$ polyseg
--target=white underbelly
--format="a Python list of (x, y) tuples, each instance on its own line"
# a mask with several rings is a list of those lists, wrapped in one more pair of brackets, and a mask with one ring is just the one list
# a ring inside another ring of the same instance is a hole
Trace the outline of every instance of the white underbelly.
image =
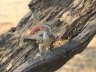
[(44, 45), (42, 46), (50, 46), (52, 42), (52, 40), (50, 39), (46, 39), (48, 40), (44, 40), (42, 44)]
[(43, 44), (42, 42), (43, 46), (50, 46), (53, 40), (48, 36), (44, 36), (43, 39)]

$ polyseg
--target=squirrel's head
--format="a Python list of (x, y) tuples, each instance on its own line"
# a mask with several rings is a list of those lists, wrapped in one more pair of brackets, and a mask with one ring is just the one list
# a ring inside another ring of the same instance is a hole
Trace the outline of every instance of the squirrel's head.
[(41, 25), (37, 26), (34, 26), (31, 31), (30, 34), (31, 35), (38, 31), (44, 31), (51, 32), (51, 27), (48, 25)]

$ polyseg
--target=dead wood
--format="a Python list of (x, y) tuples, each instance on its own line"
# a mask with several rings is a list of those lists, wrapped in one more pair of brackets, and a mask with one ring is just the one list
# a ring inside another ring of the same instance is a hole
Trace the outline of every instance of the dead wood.
[[(53, 72), (60, 68), (62, 66), (68, 61), (75, 55), (78, 54), (83, 51), (95, 35), (96, 33), (96, 0), (56, 0), (32, 0), (29, 5), (30, 12), (24, 17), (21, 20), (15, 28), (12, 28), (7, 32), (1, 35), (0, 36), (0, 72)], [(51, 25), (53, 33), (57, 35), (59, 32), (59, 38), (64, 39), (62, 40), (67, 39), (67, 41), (61, 46), (57, 48), (52, 48), (51, 52), (52, 50), (53, 55), (49, 53), (44, 53), (43, 60), (39, 59), (41, 58), (39, 57), (34, 58), (39, 51), (38, 50), (38, 44), (37, 44), (31, 40), (25, 40), (21, 39), (22, 34), (24, 33), (32, 27), (32, 26), (36, 25), (45, 24), (43, 23), (48, 23)], [(20, 46), (20, 45), (23, 40), (22, 46)]]

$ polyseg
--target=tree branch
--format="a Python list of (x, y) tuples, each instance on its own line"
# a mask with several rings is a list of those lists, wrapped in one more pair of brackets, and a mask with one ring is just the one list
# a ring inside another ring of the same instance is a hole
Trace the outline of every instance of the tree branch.
[(52, 52), (54, 55), (53, 57), (52, 55), (47, 53), (43, 60), (40, 60), (40, 57), (39, 57), (35, 59), (31, 59), (30, 61), (30, 59), (23, 64), (13, 71), (14, 72), (19, 72), (17, 71), (24, 72), (53, 72), (55, 71), (62, 66), (68, 61), (75, 55), (83, 51), (95, 35), (96, 33), (96, 22), (95, 24), (96, 19), (95, 17), (95, 19), (87, 23), (81, 33), (77, 36), (71, 40), (65, 43), (62, 47), (55, 49), (52, 50)]
[[(53, 72), (60, 68), (62, 66), (75, 55), (83, 51), (92, 39), (96, 33), (96, 0), (90, 0), (92, 1), (86, 0), (46, 0), (32, 0), (29, 5), (30, 12), (24, 17), (21, 20), (17, 26), (18, 27), (12, 28), (7, 32), (1, 35), (0, 36), (0, 72)], [(58, 33), (60, 34), (60, 38), (64, 39), (70, 37), (70, 39), (65, 42), (62, 46), (58, 48), (54, 48), (51, 50), (53, 54), (49, 53), (44, 53), (43, 56), (43, 60), (41, 60), (39, 56), (35, 56), (39, 53), (38, 48), (38, 44), (29, 39), (30, 40), (24, 40), (21, 38), (23, 34), (25, 34), (27, 30), (30, 30), (34, 25), (38, 25), (46, 23), (46, 22), (50, 24), (52, 28), (52, 32), (57, 35)]]

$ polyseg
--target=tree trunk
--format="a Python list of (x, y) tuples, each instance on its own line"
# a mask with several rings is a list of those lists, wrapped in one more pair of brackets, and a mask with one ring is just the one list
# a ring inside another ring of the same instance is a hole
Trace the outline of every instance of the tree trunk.
[[(11, 28), (8, 32), (5, 33), (0, 36), (0, 72), (53, 72), (60, 68), (62, 66), (68, 61), (75, 55), (83, 51), (95, 35), (96, 33), (96, 0), (32, 0), (29, 5), (30, 12), (24, 17), (21, 20), (15, 28)], [(43, 59), (41, 60), (39, 56), (37, 57), (35, 55), (39, 53), (38, 48), (38, 44), (31, 40), (24, 40), (21, 38), (23, 33), (24, 33), (28, 34), (25, 32), (31, 28), (31, 27), (35, 25), (40, 25), (45, 23), (49, 23), (51, 25), (53, 33), (56, 35), (59, 33), (59, 38), (61, 38), (63, 40), (67, 39), (67, 40), (64, 44), (57, 48), (52, 48), (52, 54), (48, 53), (44, 53), (43, 55)], [(21, 45), (23, 46), (20, 46)]]

